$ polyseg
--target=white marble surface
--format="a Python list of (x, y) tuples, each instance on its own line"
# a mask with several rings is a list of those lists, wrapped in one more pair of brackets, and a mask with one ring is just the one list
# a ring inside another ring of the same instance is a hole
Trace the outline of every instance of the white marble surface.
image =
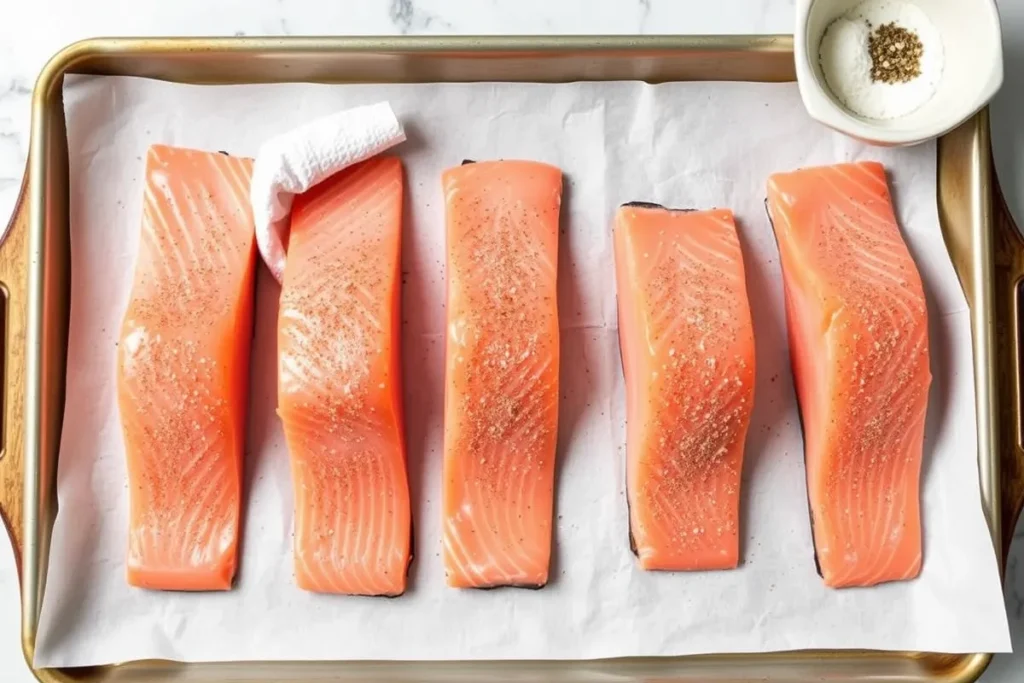
[[(29, 104), (32, 82), (46, 60), (63, 45), (90, 36), (164, 35), (253, 35), (516, 34), (618, 34), (791, 33), (793, 0), (497, 0), (172, 0), (1, 0), (0, 5), (0, 221), (6, 221), (19, 189), (28, 146)], [(1024, 115), (1024, 0), (997, 0), (1002, 14), (1007, 81), (993, 104), (993, 124), (998, 171), (1017, 221), (1024, 222), (1024, 127), (1019, 123)], [(1021, 524), (1008, 566), (1006, 596), (1016, 654), (997, 657), (982, 680), (986, 683), (1024, 682), (1024, 528)], [(17, 582), (11, 553), (0, 549), (0, 679), (14, 683), (28, 683), (34, 679), (24, 667), (20, 651)]]

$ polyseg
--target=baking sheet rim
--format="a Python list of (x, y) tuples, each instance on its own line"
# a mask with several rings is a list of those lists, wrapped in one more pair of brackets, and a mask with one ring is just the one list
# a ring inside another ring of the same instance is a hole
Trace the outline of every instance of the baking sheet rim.
[[(227, 38), (96, 38), (72, 44), (53, 57), (40, 74), (33, 96), (28, 199), (29, 220), (28, 249), (25, 421), (24, 526), (21, 558), (23, 649), (31, 668), (41, 596), (45, 581), (45, 560), (49, 535), (43, 528), (44, 520), (52, 526), (50, 510), (53, 493), (43, 489), (43, 419), (44, 319), (48, 261), (48, 226), (66, 231), (67, 191), (66, 154), (54, 164), (54, 144), (65, 143), (61, 90), (65, 73), (108, 73), (111, 61), (149, 54), (164, 59), (189, 58), (195, 71), (197, 56), (212, 59), (261, 55), (286, 59), (295, 55), (415, 55), (457, 59), (486, 53), (490, 56), (534, 59), (594, 53), (594, 58), (619, 59), (666, 57), (673, 53), (729, 52), (792, 55), (792, 36), (735, 36), (526, 36)], [(994, 539), (999, 538), (998, 456), (993, 446), (996, 425), (993, 413), (993, 343), (983, 319), (992, 315), (992, 258), (982, 258), (985, 248), (972, 250), (969, 268), (979, 424), (979, 463), (984, 507)], [(657, 662), (667, 667), (685, 662), (755, 660), (780, 663), (846, 659), (869, 661), (933, 658), (955, 665), (955, 676), (944, 680), (973, 681), (988, 664), (991, 654), (940, 655), (850, 650), (694, 656), (650, 659), (598, 660), (614, 666), (617, 662)], [(971, 163), (972, 244), (987, 245), (992, 218), (990, 193), (986, 191), (989, 160), (987, 110), (970, 119), (971, 152), (966, 160)], [(43, 681), (81, 680), (54, 669), (32, 671)], [(596, 666), (598, 662), (559, 662), (548, 673), (574, 665)], [(423, 671), (425, 665), (402, 661), (410, 670)], [(496, 662), (465, 662), (469, 666), (502, 665)], [(203, 666), (168, 663), (167, 667)], [(588, 74), (586, 80), (607, 80)], [(959, 273), (967, 290), (967, 275)], [(133, 65), (118, 73), (130, 74)]]

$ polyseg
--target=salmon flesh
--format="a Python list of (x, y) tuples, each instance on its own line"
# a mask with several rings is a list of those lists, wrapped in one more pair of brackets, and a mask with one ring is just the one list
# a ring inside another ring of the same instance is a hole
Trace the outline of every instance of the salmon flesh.
[(132, 586), (168, 590), (223, 590), (231, 587), (236, 569), (254, 292), (255, 255), (254, 226), (249, 201), (250, 159), (159, 145), (149, 148), (146, 160), (141, 236), (129, 304), (123, 320), (117, 356), (117, 392), (126, 453), (130, 501), (127, 580)]
[(411, 518), (403, 418), (400, 341), (401, 331), (401, 245), (403, 174), (399, 159), (380, 156), (345, 169), (297, 198), (293, 208), (278, 324), (278, 408), (291, 458), (295, 504), (294, 559), (297, 585), (306, 590), (327, 593), (394, 596), (404, 593), (411, 556)]
[(447, 237), (447, 330), (445, 388), (443, 480), (443, 553), (448, 585), (455, 587), (542, 586), (547, 583), (552, 539), (552, 519), (559, 392), (559, 326), (557, 302), (557, 263), (562, 174), (556, 167), (529, 161), (497, 161), (466, 164), (443, 172)]
[(792, 366), (804, 430), (807, 479), (816, 556), (822, 577), (829, 587), (867, 586), (917, 577), (921, 567), (920, 479), (926, 412), (930, 385), (928, 323), (922, 281), (897, 224), (883, 166), (873, 161), (805, 169), (771, 176), (768, 185), (768, 207), (781, 255)]
[(739, 505), (745, 442), (752, 412), (755, 380), (754, 334), (747, 295), (743, 259), (731, 211), (677, 211), (646, 203), (621, 206), (615, 218), (614, 235), (620, 344), (627, 396), (627, 490), (631, 544), (643, 570), (707, 570), (735, 568), (739, 558)]

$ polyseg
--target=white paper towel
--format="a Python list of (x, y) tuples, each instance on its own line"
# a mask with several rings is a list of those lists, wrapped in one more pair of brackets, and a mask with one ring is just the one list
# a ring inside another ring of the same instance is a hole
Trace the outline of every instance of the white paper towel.
[(288, 229), (288, 218), (294, 196), (304, 192), (325, 179), (349, 166), (372, 157), (404, 141), (406, 134), (387, 101), (346, 110), (313, 120), (274, 136), (262, 144), (255, 158), (250, 192), (259, 250), (264, 261), (277, 281), (282, 283), (286, 259), (285, 243)]
[[(557, 659), (818, 648), (867, 648), (961, 652), (1009, 650), (1009, 640), (996, 559), (980, 506), (970, 331), (966, 304), (940, 235), (935, 200), (935, 145), (893, 150), (870, 148), (822, 128), (807, 118), (794, 85), (691, 83), (651, 86), (637, 83), (404, 85), (301, 85), (197, 87), (119, 78), (79, 78), (66, 87), (72, 196), (72, 299), (66, 411), (58, 475), (59, 503), (36, 653), (36, 665), (84, 665), (147, 657), (188, 660), (267, 659)], [(408, 595), (392, 600), (313, 595), (295, 588), (291, 561), (292, 495), (288, 457), (275, 409), (276, 282), (265, 270), (259, 279), (246, 485), (246, 518), (237, 588), (221, 594), (165, 594), (128, 588), (124, 576), (127, 519), (124, 456), (114, 392), (115, 341), (129, 290), (139, 230), (145, 148), (154, 141), (252, 155), (270, 134), (318, 115), (383, 100), (390, 102), (410, 138), (401, 148), (408, 186), (403, 252), (403, 330), (409, 461), (417, 546)], [(815, 571), (807, 508), (800, 427), (789, 366), (777, 248), (763, 206), (767, 175), (811, 164), (874, 158), (887, 164), (903, 231), (922, 272), (928, 297), (933, 370), (923, 471), (924, 564), (920, 579), (868, 589), (827, 590)], [(563, 349), (557, 503), (552, 583), (542, 590), (457, 591), (446, 587), (439, 553), (445, 272), (444, 225), (440, 172), (462, 159), (530, 158), (556, 164), (566, 172), (558, 280)], [(624, 396), (617, 340), (610, 223), (617, 205), (633, 199), (680, 207), (731, 207), (738, 219), (757, 339), (757, 387), (743, 475), (741, 567), (735, 571), (683, 574), (643, 573), (629, 550), (623, 482)]]

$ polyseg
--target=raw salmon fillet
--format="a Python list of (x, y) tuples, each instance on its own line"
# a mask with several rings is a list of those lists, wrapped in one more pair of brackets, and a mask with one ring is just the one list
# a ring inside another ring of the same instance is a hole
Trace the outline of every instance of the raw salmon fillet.
[(755, 380), (754, 335), (746, 288), (743, 259), (732, 213), (727, 210), (691, 212), (644, 204), (623, 205), (615, 217), (614, 236), (620, 344), (627, 396), (627, 488), (631, 546), (645, 570), (706, 570), (736, 568), (739, 555), (739, 506), (744, 448), (752, 411)]
[(559, 168), (530, 161), (497, 161), (467, 164), (443, 172), (447, 230), (447, 323), (443, 479), (443, 552), (448, 586), (480, 588), (502, 586), (541, 587), (547, 583), (551, 550), (554, 471), (559, 393), (559, 326), (556, 294), (558, 234), (562, 179)]
[(214, 590), (230, 588), (236, 569), (254, 291), (255, 254), (254, 227), (248, 196), (252, 161), (237, 157), (158, 145), (150, 148), (146, 160), (142, 227), (132, 289), (118, 344), (117, 389), (126, 453), (131, 512), (126, 577), (133, 586), (170, 590)]
[(919, 488), (927, 399), (931, 381), (926, 306), (920, 275), (900, 234), (882, 165), (871, 161), (807, 169), (773, 175), (768, 182), (768, 206), (781, 255), (792, 365), (804, 432), (806, 466), (815, 550), (821, 576), (830, 587), (865, 586), (917, 577), (922, 557)]
[(344, 170), (298, 197), (293, 207), (278, 326), (278, 372), (279, 412), (291, 458), (295, 504), (294, 559), (297, 585), (306, 590), (329, 593), (395, 596), (404, 592), (411, 555), (411, 516), (404, 435), (400, 344), (401, 326), (401, 239), (403, 175), (399, 159), (379, 156)]

